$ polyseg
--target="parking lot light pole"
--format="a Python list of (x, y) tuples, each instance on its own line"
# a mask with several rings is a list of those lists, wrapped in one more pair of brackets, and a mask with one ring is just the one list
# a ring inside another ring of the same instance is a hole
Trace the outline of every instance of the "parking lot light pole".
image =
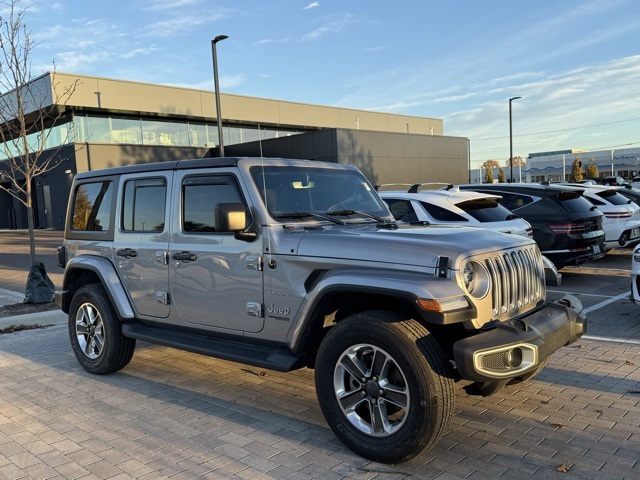
[(509, 127), (510, 149), (510, 155), (509, 159), (510, 167), (510, 183), (513, 183), (513, 151), (512, 128), (512, 101), (523, 97), (517, 96), (509, 99)]
[(216, 44), (221, 41), (230, 37), (224, 35), (219, 35), (214, 38), (211, 43), (212, 45), (213, 67), (215, 92), (216, 110), (219, 141), (219, 156), (224, 158), (224, 145), (222, 129), (222, 122), (220, 100), (220, 96), (218, 74), (217, 59)]

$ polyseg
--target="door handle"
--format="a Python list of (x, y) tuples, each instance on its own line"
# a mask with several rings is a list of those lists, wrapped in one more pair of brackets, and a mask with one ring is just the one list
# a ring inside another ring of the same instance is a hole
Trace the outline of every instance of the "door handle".
[(120, 249), (115, 252), (119, 256), (124, 257), (128, 259), (137, 256), (137, 252), (136, 251), (129, 248), (124, 248), (126, 249)]
[(186, 261), (184, 262), (194, 261), (197, 259), (196, 255), (186, 251), (182, 251), (184, 252), (175, 253), (172, 255), (172, 259), (177, 260)]

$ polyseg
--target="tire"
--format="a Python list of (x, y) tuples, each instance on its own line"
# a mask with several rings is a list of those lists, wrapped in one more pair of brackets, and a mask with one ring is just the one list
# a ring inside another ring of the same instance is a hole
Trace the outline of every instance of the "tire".
[(89, 284), (79, 289), (73, 297), (70, 307), (68, 325), (71, 346), (78, 361), (85, 370), (91, 373), (101, 375), (115, 372), (125, 367), (130, 361), (133, 355), (136, 341), (123, 336), (121, 332), (121, 325), (112, 305), (102, 285), (98, 284)]
[(514, 385), (525, 382), (530, 380), (538, 374), (547, 364), (549, 360), (548, 356), (537, 368), (520, 376), (516, 377), (509, 381), (507, 385)]
[(445, 432), (453, 414), (455, 399), (452, 368), (439, 345), (426, 329), (416, 321), (386, 311), (369, 311), (350, 316), (331, 329), (320, 345), (315, 367), (315, 379), (318, 401), (328, 424), (339, 439), (354, 452), (371, 460), (384, 463), (396, 463), (406, 461), (434, 445)]

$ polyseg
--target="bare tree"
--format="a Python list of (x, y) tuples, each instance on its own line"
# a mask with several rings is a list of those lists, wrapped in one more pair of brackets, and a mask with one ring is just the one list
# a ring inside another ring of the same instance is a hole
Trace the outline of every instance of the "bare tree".
[[(515, 156), (517, 157), (513, 157), (513, 166), (525, 166), (526, 164), (526, 160), (519, 156)], [(508, 158), (505, 163), (505, 166), (510, 166), (511, 164)]]
[[(1, 0), (0, 5), (0, 88), (3, 93), (0, 97), (0, 158), (0, 171), (9, 179), (10, 188), (0, 185), (0, 189), (6, 191), (26, 207), (29, 233), (31, 263), (36, 264), (36, 256), (32, 192), (34, 179), (58, 166), (60, 159), (50, 152), (43, 156), (53, 129), (63, 112), (55, 105), (65, 105), (75, 90), (78, 82), (62, 87), (55, 83), (55, 65), (52, 65), (53, 71), (38, 77), (32, 75), (30, 57), (32, 51), (38, 45), (33, 42), (25, 21), (27, 8), (21, 8), (22, 0)], [(69, 133), (66, 138), (56, 144), (60, 145), (69, 142)]]

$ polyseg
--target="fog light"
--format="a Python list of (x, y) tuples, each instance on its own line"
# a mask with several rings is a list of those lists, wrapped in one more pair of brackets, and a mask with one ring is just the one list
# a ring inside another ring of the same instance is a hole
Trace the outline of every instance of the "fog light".
[(507, 355), (507, 362), (510, 368), (518, 368), (522, 365), (523, 359), (523, 353), (521, 348), (516, 348), (509, 351)]

